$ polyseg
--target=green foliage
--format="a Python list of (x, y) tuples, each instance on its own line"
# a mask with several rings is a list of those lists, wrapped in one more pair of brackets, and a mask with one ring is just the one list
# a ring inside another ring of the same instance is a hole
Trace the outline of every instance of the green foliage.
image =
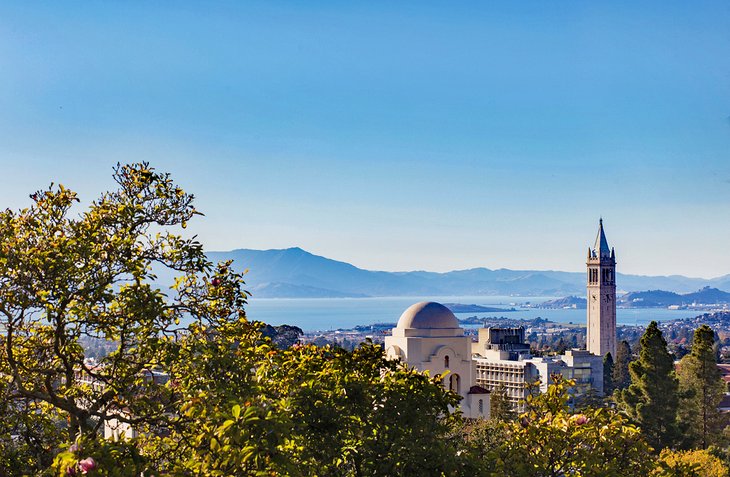
[(508, 421), (515, 418), (515, 413), (508, 397), (506, 387), (504, 383), (500, 383), (496, 388), (491, 391), (490, 396), (490, 418), (494, 420), (503, 421)]
[(718, 457), (714, 456), (706, 450), (676, 451), (666, 449), (661, 452), (659, 459), (658, 467), (651, 475), (654, 477), (727, 477), (729, 473), (728, 467)]
[(460, 446), (457, 452), (460, 458), (460, 471), (455, 475), (473, 476), (495, 476), (497, 471), (500, 466), (499, 459), (502, 454), (502, 448), (509, 438), (509, 427), (504, 421), (476, 419), (462, 419), (454, 422), (450, 435), (446, 438)]
[(685, 430), (685, 445), (692, 447), (697, 446), (705, 449), (711, 444), (716, 443), (724, 426), (724, 420), (718, 408), (724, 394), (725, 386), (716, 363), (716, 356), (714, 348), (715, 336), (714, 332), (708, 325), (703, 325), (695, 330), (691, 353), (682, 358), (678, 371), (679, 387), (681, 399), (679, 410), (679, 418)]
[(211, 318), (207, 327), (198, 322), (190, 325), (186, 334), (166, 347), (167, 361), (166, 369), (170, 376), (168, 384), (173, 396), (169, 406), (170, 412), (162, 433), (154, 424), (141, 428), (140, 443), (153, 468), (177, 475), (253, 475), (275, 469), (286, 471), (286, 461), (277, 448), (288, 430), (287, 417), (281, 413), (269, 391), (270, 383), (261, 375), (277, 352), (260, 333), (261, 324), (247, 321), (244, 316), (234, 317), (239, 289), (228, 268), (223, 266), (210, 283), (217, 288), (217, 299), (212, 301)]
[(430, 378), (396, 361), (387, 360), (381, 347), (367, 343), (351, 353), (337, 348), (300, 347), (285, 354), (283, 364), (276, 368), (272, 381), (279, 383), (278, 392), (289, 391), (290, 413), (295, 425), (289, 445), (301, 450), (296, 454), (297, 466), (321, 475), (451, 475), (455, 468), (455, 448), (444, 438), (456, 416), (448, 410), (458, 404), (458, 396), (444, 389), (439, 376)]
[[(116, 167), (115, 176), (119, 189), (104, 194), (79, 216), (71, 217), (72, 206), (78, 201), (75, 193), (62, 186), (33, 194), (33, 206), (16, 212), (8, 210), (0, 212), (0, 326), (4, 331), (3, 373), (9, 377), (7, 398), (9, 407), (24, 401), (48, 404), (68, 418), (71, 436), (93, 435), (104, 418), (114, 416), (125, 419), (119, 409), (126, 408), (131, 414), (153, 418), (160, 399), (164, 399), (143, 376), (145, 369), (160, 365), (160, 345), (164, 340), (164, 333), (187, 312), (194, 308), (181, 295), (168, 301), (161, 291), (151, 286), (153, 265), (170, 268), (190, 276), (205, 270), (206, 262), (199, 244), (168, 232), (152, 232), (158, 226), (184, 225), (196, 212), (192, 205), (192, 197), (173, 184), (167, 175), (157, 173), (145, 164)], [(88, 363), (79, 341), (85, 335), (119, 343), (116, 350), (94, 367)], [(102, 385), (91, 386), (91, 380)]]
[(169, 435), (164, 438), (147, 437), (146, 447), (156, 462), (155, 467), (176, 474), (192, 472), (196, 475), (310, 475), (333, 476), (356, 475), (452, 475), (459, 466), (454, 444), (444, 438), (457, 416), (448, 411), (458, 403), (458, 396), (444, 389), (440, 380), (409, 369), (399, 362), (387, 360), (380, 345), (364, 344), (352, 353), (336, 347), (295, 346), (287, 350), (278, 350), (260, 335), (256, 324), (241, 320), (218, 327), (214, 340), (193, 334), (183, 340), (184, 358), (174, 372), (176, 388), (183, 406), (180, 416), (169, 422)]
[(528, 411), (512, 422), (494, 423), (500, 427), (484, 432), (483, 426), (475, 425), (473, 432), (464, 439), (466, 453), (480, 463), (478, 475), (486, 475), (518, 477), (575, 475), (580, 476), (644, 476), (655, 466), (650, 448), (641, 435), (639, 429), (631, 425), (614, 410), (603, 408), (589, 408), (578, 414), (571, 413), (567, 405), (569, 396), (568, 389), (572, 383), (557, 376), (554, 384), (549, 387), (547, 393), (528, 397)]
[(143, 472), (144, 468), (143, 460), (133, 443), (125, 442), (115, 442), (102, 439), (83, 437), (68, 448), (57, 454), (50, 469), (45, 475), (63, 477), (78, 475), (84, 475), (90, 477), (123, 477), (139, 475)]
[[(293, 346), (280, 351), (262, 331), (263, 324), (247, 320), (244, 309), (248, 297), (241, 275), (233, 272), (229, 263), (210, 264), (196, 240), (183, 238), (170, 229), (184, 226), (197, 213), (188, 194), (144, 163), (116, 167), (117, 190), (104, 194), (77, 217), (71, 214), (77, 195), (62, 186), (34, 194), (31, 208), (0, 212), (0, 400), (0, 472), (10, 474), (21, 468), (34, 475), (47, 468), (50, 476), (88, 471), (88, 475), (138, 475), (141, 470), (179, 475), (454, 475), (460, 467), (454, 444), (443, 438), (459, 416), (448, 411), (458, 404), (458, 395), (445, 390), (437, 376), (433, 378), (386, 359), (381, 348), (368, 343), (351, 353), (342, 349)], [(102, 439), (97, 435), (105, 421), (112, 419), (135, 430), (140, 437), (116, 442)], [(94, 364), (88, 361), (81, 340), (108, 344), (111, 351)], [(178, 275), (172, 288), (164, 293), (153, 285), (156, 270), (169, 269)], [(299, 329), (279, 329), (275, 335), (292, 345)], [(154, 379), (156, 370), (164, 373), (170, 380)], [(74, 449), (62, 443), (76, 442), (82, 449)]]
[(618, 343), (615, 359), (613, 361), (614, 367), (613, 365), (612, 383), (614, 387), (614, 390), (621, 390), (627, 388), (631, 382), (631, 377), (629, 369), (629, 364), (632, 360), (632, 353), (630, 345), (626, 340), (623, 340)]
[(66, 421), (58, 410), (46, 403), (32, 400), (19, 401), (5, 398), (2, 402), (0, 412), (0, 475), (12, 475), (17, 473), (19, 469), (23, 469), (26, 474), (31, 475), (39, 473), (50, 465), (53, 459), (53, 451), (59, 447), (67, 438)]
[(617, 395), (617, 406), (634, 422), (641, 428), (649, 443), (656, 449), (673, 446), (681, 439), (677, 422), (678, 398), (678, 385), (674, 370), (673, 359), (667, 350), (666, 343), (656, 322), (652, 321), (641, 338), (641, 348), (639, 359), (630, 363), (631, 385)]
[(614, 378), (613, 379), (614, 369), (614, 362), (611, 353), (607, 353), (603, 359), (603, 384), (604, 394), (608, 396), (612, 394), (615, 389)]

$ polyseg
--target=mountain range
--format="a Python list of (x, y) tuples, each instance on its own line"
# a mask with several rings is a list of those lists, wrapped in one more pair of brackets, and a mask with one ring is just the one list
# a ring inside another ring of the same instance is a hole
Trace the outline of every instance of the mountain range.
[[(585, 289), (586, 273), (545, 270), (521, 270), (477, 268), (442, 273), (422, 271), (392, 272), (364, 270), (347, 263), (312, 254), (300, 248), (269, 250), (240, 249), (222, 252), (208, 252), (208, 258), (215, 262), (232, 259), (234, 268), (239, 271), (248, 270), (245, 277), (247, 288), (255, 297), (300, 298), (363, 297), (374, 296), (483, 296), (506, 295), (529, 296), (551, 296), (584, 295)], [(730, 289), (730, 274), (712, 279), (691, 278), (678, 275), (666, 276), (650, 276), (620, 274), (616, 275), (620, 292), (627, 292), (656, 289), (669, 290), (679, 293), (687, 293), (708, 286), (721, 289)], [(172, 277), (159, 276), (159, 281), (172, 282)]]
[(681, 294), (660, 290), (653, 290), (638, 292), (631, 292), (622, 296), (617, 299), (617, 305), (627, 307), (663, 307), (675, 305), (677, 306), (697, 304), (713, 304), (730, 303), (730, 293), (729, 293), (707, 286), (693, 293)]
[[(695, 292), (682, 294), (663, 290), (631, 291), (617, 297), (617, 305), (624, 308), (644, 308), (678, 306), (691, 306), (725, 304), (730, 303), (730, 293), (709, 286), (705, 287)], [(572, 308), (586, 309), (587, 303), (586, 298), (571, 295), (566, 297), (546, 301), (535, 306), (542, 308), (551, 308), (555, 309)]]

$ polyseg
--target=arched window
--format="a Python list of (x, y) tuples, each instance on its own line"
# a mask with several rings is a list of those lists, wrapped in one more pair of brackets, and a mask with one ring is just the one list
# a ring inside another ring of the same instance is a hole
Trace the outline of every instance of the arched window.
[(449, 357), (448, 355), (444, 357), (444, 366), (445, 368), (449, 368)]
[(450, 375), (449, 384), (449, 390), (456, 392), (457, 394), (460, 393), (460, 378), (458, 374), (452, 374), (454, 375)]

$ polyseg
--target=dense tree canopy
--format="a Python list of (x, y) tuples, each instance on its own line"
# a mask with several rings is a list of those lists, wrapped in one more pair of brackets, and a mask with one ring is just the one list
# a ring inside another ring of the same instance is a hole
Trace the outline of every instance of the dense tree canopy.
[(698, 446), (704, 449), (710, 445), (719, 441), (724, 425), (724, 419), (718, 408), (724, 394), (725, 386), (716, 363), (716, 356), (714, 348), (715, 338), (715, 333), (709, 326), (703, 325), (695, 330), (691, 352), (683, 357), (679, 364), (678, 375), (681, 400), (679, 410), (679, 417), (684, 429), (685, 445), (690, 446)]
[(604, 394), (611, 396), (615, 389), (614, 378), (613, 376), (614, 372), (614, 361), (611, 353), (607, 353), (603, 359), (603, 384)]
[(729, 471), (728, 466), (719, 458), (706, 450), (673, 451), (665, 448), (660, 454), (657, 468), (650, 474), (654, 477), (728, 477)]
[(630, 345), (626, 340), (623, 340), (618, 343), (617, 347), (616, 356), (613, 360), (612, 383), (614, 390), (621, 390), (627, 388), (631, 382), (631, 377), (629, 369), (629, 365), (632, 360), (632, 351)]
[(515, 415), (512, 404), (509, 400), (506, 387), (503, 382), (490, 392), (490, 418), (494, 420), (503, 421), (508, 421), (513, 419)]
[[(0, 469), (21, 469), (32, 475), (52, 465), (61, 476), (86, 471), (101, 475), (132, 475), (143, 469), (187, 475), (240, 475), (256, 473), (290, 475), (452, 475), (459, 459), (451, 443), (444, 439), (458, 396), (444, 389), (438, 376), (432, 378), (385, 359), (380, 347), (366, 345), (352, 353), (339, 349), (293, 346), (287, 350), (279, 349), (266, 334), (292, 346), (300, 331), (294, 328), (272, 330), (247, 319), (244, 308), (248, 297), (241, 275), (234, 273), (229, 263), (210, 264), (200, 244), (177, 233), (196, 213), (191, 196), (146, 164), (118, 165), (114, 177), (119, 186), (76, 214), (77, 195), (61, 185), (35, 194), (28, 209), (0, 212), (0, 326), (2, 330), (0, 362)], [(105, 421), (131, 427), (140, 436), (117, 444), (98, 437)], [(112, 353), (90, 362), (80, 341), (90, 338), (110, 343)], [(163, 291), (155, 284), (155, 271), (168, 268), (178, 276), (171, 288)]]
[[(60, 440), (95, 434), (106, 419), (115, 418), (132, 423), (162, 419), (170, 391), (147, 380), (147, 371), (163, 364), (162, 346), (174, 332), (173, 327), (186, 316), (207, 320), (212, 299), (206, 276), (211, 269), (198, 242), (168, 232), (167, 227), (183, 226), (197, 213), (192, 205), (193, 197), (172, 183), (168, 175), (157, 173), (144, 164), (117, 167), (114, 177), (120, 188), (104, 194), (76, 217), (71, 213), (78, 200), (75, 193), (60, 185), (32, 194), (33, 205), (17, 212), (0, 211), (0, 327), (2, 331), (2, 372), (7, 379), (2, 405), (15, 411), (47, 407), (49, 414), (23, 412), (26, 417), (40, 422), (57, 413), (69, 424), (58, 429), (53, 438)], [(116, 342), (116, 350), (96, 363), (89, 362), (79, 341), (86, 336)], [(176, 270), (182, 277), (169, 297), (152, 285), (154, 266)], [(15, 430), (30, 445), (29, 454), (39, 456), (52, 450), (53, 446), (33, 438), (34, 431), (44, 423), (34, 422)]]
[(630, 363), (631, 384), (619, 394), (617, 399), (619, 407), (630, 419), (640, 426), (649, 443), (657, 449), (675, 445), (680, 437), (677, 421), (678, 399), (678, 384), (675, 376), (673, 360), (667, 349), (667, 345), (656, 322), (652, 320), (641, 339), (641, 348), (639, 359)]
[(524, 477), (543, 476), (557, 477), (569, 475), (592, 476), (644, 476), (654, 468), (655, 464), (648, 445), (637, 428), (631, 425), (614, 410), (605, 408), (588, 408), (577, 414), (568, 408), (568, 389), (573, 383), (556, 376), (556, 382), (549, 387), (548, 392), (528, 397), (528, 410), (513, 421), (471, 426), (464, 441), (470, 456), (482, 463), (476, 475)]

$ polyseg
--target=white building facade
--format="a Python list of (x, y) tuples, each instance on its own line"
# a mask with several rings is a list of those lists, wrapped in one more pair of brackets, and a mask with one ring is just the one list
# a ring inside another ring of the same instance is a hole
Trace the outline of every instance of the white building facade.
[(481, 328), (477, 343), (465, 335), (453, 313), (443, 305), (433, 302), (422, 302), (411, 306), (402, 314), (391, 336), (385, 338), (385, 347), (388, 358), (399, 359), (421, 371), (428, 371), (432, 376), (443, 375), (445, 387), (454, 391), (462, 397), (460, 408), (465, 417), (480, 418), (489, 418), (489, 392), (503, 385), (514, 408), (521, 411), (529, 393), (545, 392), (552, 381), (551, 377), (557, 373), (576, 382), (569, 392), (574, 396), (581, 396), (591, 392), (603, 394), (603, 359), (585, 350), (569, 350), (563, 356), (535, 357), (530, 355), (529, 345), (524, 343), (524, 328)]
[(474, 418), (489, 418), (489, 393), (475, 385), (473, 374), (474, 363), (471, 354), (471, 337), (465, 336), (454, 314), (443, 305), (433, 302), (422, 302), (413, 305), (404, 311), (391, 335), (385, 338), (385, 347), (388, 358), (399, 359), (421, 371), (428, 371), (431, 376), (444, 375), (444, 386), (461, 396), (460, 409), (464, 416)]

